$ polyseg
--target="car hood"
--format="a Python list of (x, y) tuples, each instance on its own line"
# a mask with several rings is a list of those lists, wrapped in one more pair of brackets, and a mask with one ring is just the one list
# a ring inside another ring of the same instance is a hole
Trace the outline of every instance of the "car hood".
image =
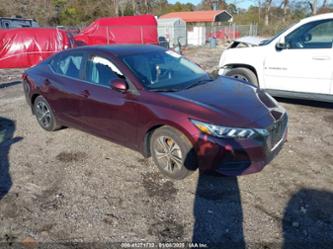
[[(250, 84), (236, 80), (224, 77), (219, 77), (218, 79), (210, 82), (177, 92), (168, 93), (166, 94), (178, 99), (198, 105), (209, 111), (210, 115), (206, 115), (203, 113), (195, 113), (193, 118), (199, 118), (210, 119), (208, 120), (202, 120), (208, 122), (212, 119), (216, 122), (221, 125), (237, 127), (248, 127), (259, 128), (268, 126), (273, 121), (273, 117), (270, 114), (270, 108), (276, 105), (266, 98), (263, 100), (259, 97), (258, 93), (263, 92)], [(188, 110), (189, 115), (192, 110)]]
[(259, 46), (259, 44), (263, 41), (267, 39), (267, 38), (251, 36), (245, 36), (247, 37), (242, 37), (235, 40), (231, 42), (228, 48), (233, 48), (237, 47), (240, 43), (249, 46)]

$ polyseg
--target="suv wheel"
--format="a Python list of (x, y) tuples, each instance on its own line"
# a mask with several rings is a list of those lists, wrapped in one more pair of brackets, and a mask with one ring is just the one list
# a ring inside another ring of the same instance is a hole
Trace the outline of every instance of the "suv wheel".
[(227, 72), (225, 75), (226, 76), (249, 82), (258, 87), (258, 80), (256, 76), (251, 70), (247, 68), (240, 67), (238, 68), (234, 68), (228, 71)]

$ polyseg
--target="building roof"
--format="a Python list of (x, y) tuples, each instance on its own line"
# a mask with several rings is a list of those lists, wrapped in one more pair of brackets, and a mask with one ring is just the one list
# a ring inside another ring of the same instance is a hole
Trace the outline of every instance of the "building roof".
[(194, 11), (176, 12), (172, 12), (161, 16), (160, 18), (164, 19), (167, 18), (180, 18), (184, 20), (186, 22), (224, 22), (230, 20), (233, 16), (226, 11), (224, 10), (208, 10), (206, 11)]

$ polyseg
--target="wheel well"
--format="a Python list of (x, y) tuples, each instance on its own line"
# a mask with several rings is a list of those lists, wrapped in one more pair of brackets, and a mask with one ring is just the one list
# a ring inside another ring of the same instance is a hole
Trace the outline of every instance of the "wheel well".
[(35, 100), (39, 95), (40, 94), (34, 94), (31, 98), (31, 104), (33, 105)]
[(34, 94), (33, 96), (32, 94), (31, 101), (31, 109), (33, 114), (34, 112), (34, 107), (33, 109), (34, 103), (36, 99), (39, 95), (40, 94)]
[(250, 70), (255, 74), (259, 84), (259, 80), (258, 75), (256, 70), (253, 66), (246, 64), (230, 64), (225, 66), (228, 66), (226, 67), (233, 68), (237, 68), (241, 67), (246, 68)]
[(150, 140), (152, 135), (155, 130), (165, 125), (156, 125), (152, 127), (146, 132), (144, 139), (144, 143), (143, 146), (144, 146), (143, 150), (143, 154), (145, 157), (149, 157), (151, 156), (150, 145)]

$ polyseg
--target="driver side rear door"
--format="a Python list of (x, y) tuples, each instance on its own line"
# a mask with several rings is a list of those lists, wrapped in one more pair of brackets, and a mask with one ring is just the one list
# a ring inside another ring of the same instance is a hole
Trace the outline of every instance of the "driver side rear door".
[(265, 82), (268, 89), (305, 93), (329, 94), (332, 80), (333, 68), (333, 51), (332, 47), (333, 35), (333, 19), (314, 21), (302, 25), (290, 33), (285, 37), (287, 48), (279, 51), (274, 48), (267, 56), (264, 62), (264, 72)]

